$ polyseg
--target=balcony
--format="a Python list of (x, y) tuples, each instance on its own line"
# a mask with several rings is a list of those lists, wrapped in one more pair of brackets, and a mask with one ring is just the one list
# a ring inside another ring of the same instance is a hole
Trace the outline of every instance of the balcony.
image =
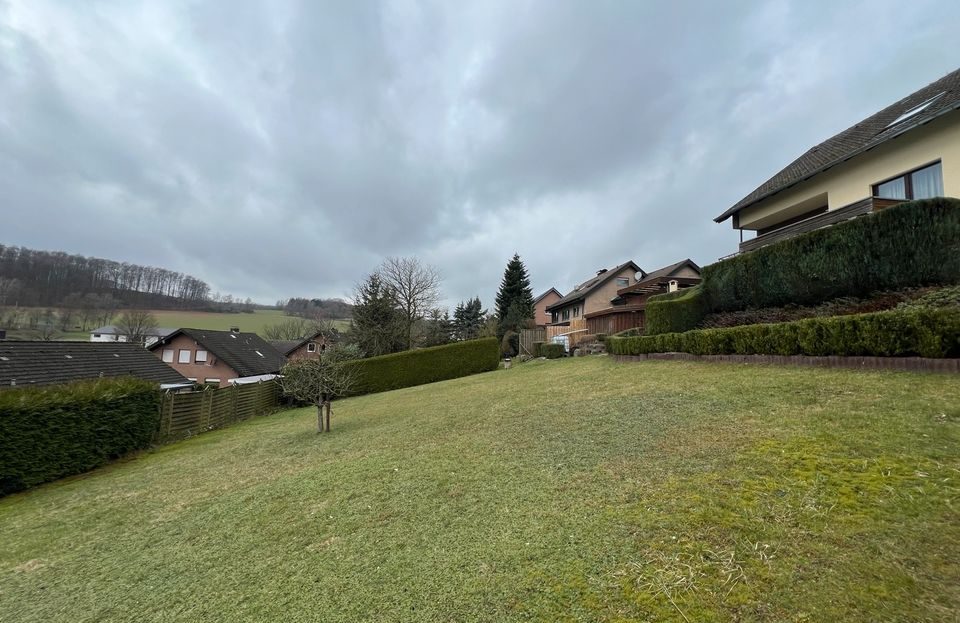
[(840, 208), (826, 212), (781, 228), (742, 242), (739, 246), (739, 252), (743, 253), (755, 250), (774, 243), (875, 212), (904, 202), (903, 200), (874, 197), (869, 197)]

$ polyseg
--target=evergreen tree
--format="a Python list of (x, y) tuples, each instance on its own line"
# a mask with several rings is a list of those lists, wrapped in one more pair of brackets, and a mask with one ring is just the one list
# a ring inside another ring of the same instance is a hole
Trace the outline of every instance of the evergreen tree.
[(534, 319), (534, 303), (528, 274), (518, 254), (515, 254), (507, 265), (496, 299), (496, 310), (498, 321), (498, 337), (502, 337), (508, 330), (517, 331), (525, 325), (526, 321)]
[(430, 310), (423, 322), (421, 342), (424, 347), (436, 346), (450, 343), (453, 338), (453, 321), (450, 319), (448, 311), (444, 309), (435, 308)]
[(467, 340), (479, 337), (485, 323), (486, 310), (482, 310), (482, 305), (478, 296), (465, 302), (460, 302), (455, 309), (452, 329), (456, 339), (461, 340)]
[(401, 312), (394, 294), (377, 273), (373, 273), (357, 286), (350, 330), (350, 337), (367, 357), (403, 351), (406, 343), (406, 329)]

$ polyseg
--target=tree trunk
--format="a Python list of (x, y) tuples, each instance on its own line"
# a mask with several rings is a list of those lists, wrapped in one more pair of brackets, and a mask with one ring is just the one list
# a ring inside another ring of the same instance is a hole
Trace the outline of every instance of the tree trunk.
[(317, 406), (318, 428), (318, 432), (324, 432), (323, 408), (323, 401)]
[(331, 431), (330, 421), (331, 415), (331, 401), (327, 399), (326, 404), (326, 433)]

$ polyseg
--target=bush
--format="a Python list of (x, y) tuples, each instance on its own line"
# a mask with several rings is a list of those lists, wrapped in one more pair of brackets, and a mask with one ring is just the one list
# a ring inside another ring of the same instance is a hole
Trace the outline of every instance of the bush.
[(346, 366), (354, 366), (358, 369), (357, 382), (350, 394), (357, 395), (387, 391), (465, 376), (497, 369), (499, 362), (499, 339), (491, 337), (408, 351), (349, 362)]
[(159, 426), (159, 393), (153, 383), (133, 379), (102, 379), (47, 387), (32, 387), (0, 391), (0, 496), (66, 476), (84, 472), (134, 451), (148, 447)]
[(541, 349), (545, 342), (533, 342), (533, 357), (539, 357), (543, 356)]
[(707, 312), (707, 306), (701, 284), (690, 288), (682, 289), (674, 292), (653, 296), (648, 299), (646, 304), (645, 319), (646, 324), (645, 329), (647, 335), (687, 331), (695, 328), (701, 323)]
[(895, 310), (866, 314), (825, 318), (814, 318), (785, 323), (749, 325), (731, 328), (698, 330), (649, 336), (608, 338), (608, 348), (612, 354), (625, 355), (671, 352), (684, 352), (699, 355), (714, 355), (733, 354), (836, 356), (919, 356), (937, 358), (960, 356), (960, 309), (937, 309)]
[(895, 289), (912, 286), (960, 283), (960, 200), (939, 198), (901, 204), (874, 214), (796, 237), (704, 267), (702, 285), (710, 311), (730, 311), (750, 308), (777, 307), (789, 304), (808, 305), (843, 296), (863, 296), (875, 291)]
[(565, 354), (565, 348), (563, 344), (555, 343), (544, 343), (541, 348), (541, 356), (550, 359), (562, 358)]
[(917, 309), (956, 308), (960, 309), (960, 286), (954, 286), (936, 290), (910, 301), (900, 303), (898, 309)]

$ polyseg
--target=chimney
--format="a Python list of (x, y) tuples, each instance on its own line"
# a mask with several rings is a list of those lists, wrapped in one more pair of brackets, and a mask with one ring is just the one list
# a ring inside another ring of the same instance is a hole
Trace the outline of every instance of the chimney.
[(231, 326), (233, 327), (230, 327), (230, 332), (233, 333), (237, 334), (240, 333), (240, 328), (235, 326)]
[(601, 275), (609, 271), (607, 270), (609, 269), (603, 268), (599, 270), (596, 272), (597, 276)]
[(670, 280), (669, 283), (669, 292), (674, 292), (678, 290), (678, 281), (674, 280)]

